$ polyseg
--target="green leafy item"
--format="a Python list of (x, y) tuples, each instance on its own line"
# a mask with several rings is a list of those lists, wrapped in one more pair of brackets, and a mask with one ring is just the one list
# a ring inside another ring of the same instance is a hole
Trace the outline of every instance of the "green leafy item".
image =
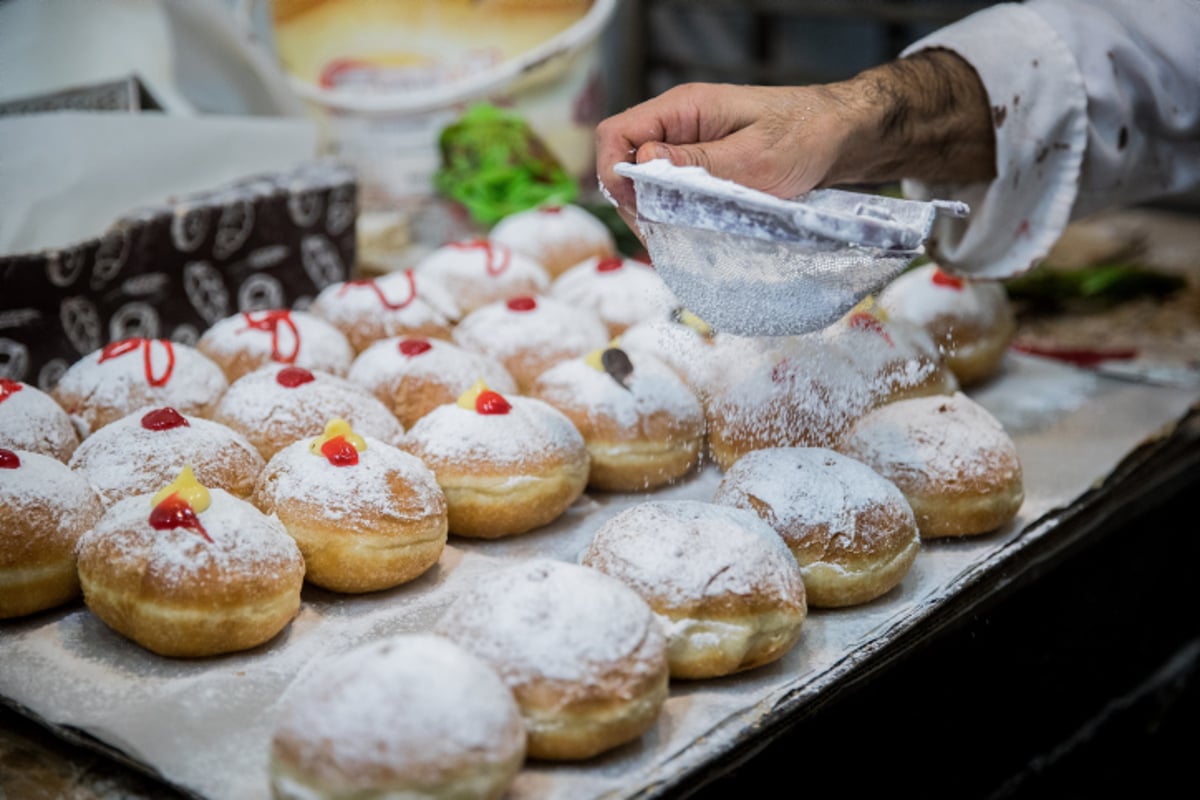
[(521, 116), (487, 103), (479, 103), (468, 109), (463, 116), (443, 130), (439, 138), (441, 163), (434, 176), (434, 186), (439, 193), (462, 204), (475, 221), (489, 227), (510, 214), (542, 205), (559, 205), (573, 202), (579, 193), (579, 184), (566, 170)]

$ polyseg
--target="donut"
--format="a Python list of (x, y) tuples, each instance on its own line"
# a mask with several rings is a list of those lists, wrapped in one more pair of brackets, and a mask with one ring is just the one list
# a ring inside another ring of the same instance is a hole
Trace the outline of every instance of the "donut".
[(527, 730), (527, 754), (532, 758), (556, 760), (585, 760), (637, 739), (654, 725), (668, 694), (669, 675), (665, 640), (654, 614), (643, 599), (619, 581), (585, 566), (544, 558), (535, 558), (479, 575), (454, 601), (435, 624), (435, 632), (448, 637), (492, 666), (514, 694)]
[(724, 475), (712, 502), (755, 512), (779, 534), (799, 564), (809, 607), (841, 607), (867, 603), (885, 594), (900, 583), (915, 561), (921, 543), (912, 509), (896, 485), (862, 463), (827, 448), (776, 448), (753, 451), (740, 458)]
[(299, 610), (305, 563), (297, 546), (278, 519), (264, 515), (250, 503), (217, 488), (209, 489), (196, 482), (190, 468), (185, 468), (173, 482), (156, 493), (128, 497), (109, 507), (94, 527), (79, 538), (78, 571), (85, 604), (108, 627), (156, 654), (172, 657), (203, 657), (245, 650), (267, 642), (285, 628)]
[(542, 293), (550, 287), (551, 279), (545, 268), (538, 262), (511, 249), (505, 245), (484, 239), (467, 239), (444, 244), (425, 255), (413, 266), (419, 282), (428, 278), (440, 284), (454, 304), (442, 310), (457, 322), (473, 311), (486, 305), (514, 297)]
[(515, 380), (520, 391), (526, 392), (540, 374), (559, 361), (584, 355), (605, 345), (609, 338), (606, 326), (594, 313), (545, 296), (521, 296), (484, 306), (466, 316), (453, 330), (453, 340), (464, 348), (493, 357), (501, 363)]
[(76, 565), (75, 549), (80, 536), (97, 523), (104, 511), (99, 499), (83, 479), (56, 458), (36, 452), (0, 448), (0, 619), (17, 617), (60, 606), (79, 596), (80, 588)]
[(615, 238), (607, 226), (597, 217), (582, 207), (572, 204), (546, 205), (510, 214), (496, 222), (488, 236), (489, 240), (508, 247), (531, 258), (542, 265), (553, 279), (588, 258), (601, 259), (617, 255)]
[(726, 378), (717, 384), (706, 405), (706, 419), (709, 453), (722, 471), (728, 470), (739, 458), (754, 450), (776, 447), (830, 447), (839, 440), (853, 420), (877, 403), (878, 395), (847, 354), (823, 339), (819, 333), (790, 338), (762, 351), (759, 356), (728, 365), (738, 379)]
[(0, 447), (38, 453), (50, 456), (64, 463), (69, 460), (80, 440), (70, 417), (52, 396), (32, 385), (0, 377)]
[(201, 334), (196, 347), (220, 366), (230, 383), (262, 366), (270, 364), (291, 365), (344, 377), (354, 357), (354, 351), (346, 336), (331, 323), (309, 312), (284, 308), (241, 312), (227, 317), (215, 323)]
[(450, 533), (466, 537), (496, 538), (529, 531), (556, 520), (582, 493), (588, 480), (589, 456), (583, 437), (566, 416), (540, 399), (518, 396), (504, 397), (479, 381), (454, 403), (441, 406), (417, 420), (401, 447), (420, 458), (434, 472), (447, 500)]
[[(345, 336), (356, 354), (362, 352), (373, 343), (383, 339), (400, 336), (449, 338), (452, 321), (420, 293), (414, 270), (391, 272), (377, 278), (337, 282), (321, 290), (310, 305), (308, 311), (333, 325)], [(420, 288), (425, 290), (425, 281)]]
[(346, 419), (356, 430), (392, 445), (398, 445), (404, 435), (404, 428), (387, 407), (368, 391), (344, 378), (293, 366), (269, 364), (234, 381), (215, 409), (212, 418), (242, 434), (255, 446), (266, 462), (282, 448), (302, 439), (308, 439), (322, 434), (326, 421), (336, 417)]
[(890, 317), (906, 320), (921, 327), (930, 335), (961, 385), (967, 387), (979, 384), (994, 376), (1000, 369), (1004, 355), (1016, 331), (1016, 315), (1006, 289), (1001, 282), (959, 277), (947, 273), (934, 263), (927, 263), (901, 274), (882, 290), (877, 301)]
[(797, 643), (807, 614), (805, 588), (798, 564), (779, 535), (753, 511), (690, 500), (647, 501), (620, 512), (601, 525), (581, 557), (581, 563), (620, 580), (640, 595), (650, 606), (666, 634), (671, 678), (706, 679), (747, 671), (779, 659)]
[(710, 378), (717, 364), (716, 348), (717, 334), (708, 324), (684, 308), (674, 308), (666, 317), (638, 322), (625, 329), (619, 338), (621, 348), (629, 352), (645, 352), (670, 365), (691, 389), (704, 399), (712, 382)]
[(411, 428), (419, 418), (441, 405), (454, 402), (480, 378), (503, 395), (517, 393), (516, 383), (506, 369), (494, 358), (462, 348), (450, 341), (412, 337), (382, 339), (368, 348), (356, 358), (347, 376), (350, 381), (366, 389), (387, 406), (399, 420), (405, 429)]
[(130, 338), (111, 343), (77, 360), (65, 372), (51, 392), (52, 397), (66, 410), (82, 439), (106, 425), (142, 408), (170, 406), (186, 415), (209, 418), (229, 384), (220, 367), (196, 348), (162, 339)]
[(249, 498), (265, 463), (259, 452), (244, 436), (223, 424), (202, 418), (184, 415), (168, 406), (136, 411), (108, 425), (84, 441), (67, 464), (84, 477), (106, 507), (125, 497), (154, 492), (171, 481), (186, 466), (190, 465), (199, 481), (206, 486), (223, 489), (243, 499)]
[(589, 488), (610, 491), (639, 491), (653, 489), (671, 483), (691, 471), (699, 462), (704, 441), (704, 410), (698, 398), (668, 366), (646, 354), (629, 355), (618, 348), (597, 349), (585, 357), (562, 361), (540, 375), (529, 393), (564, 413), (583, 435), (590, 458)]
[(253, 502), (264, 514), (275, 515), (296, 541), (305, 560), (308, 582), (336, 592), (361, 593), (391, 588), (419, 577), (438, 561), (447, 539), (447, 503), (433, 473), (416, 457), (378, 440), (356, 435), (344, 419), (330, 420), (322, 435), (310, 441), (301, 440), (279, 451), (267, 464), (254, 492)]
[(653, 268), (639, 261), (614, 255), (606, 257), (590, 257), (572, 267), (555, 279), (550, 288), (550, 296), (574, 306), (593, 310), (607, 326), (610, 337), (618, 336), (635, 323), (666, 318), (678, 304), (673, 294)]
[(861, 372), (867, 389), (876, 395), (875, 406), (901, 399), (934, 394), (950, 395), (960, 388), (958, 380), (929, 334), (921, 327), (902, 319), (892, 319), (869, 297), (844, 317), (823, 331), (822, 336), (833, 347), (846, 355), (852, 366)]
[(445, 637), (422, 633), (405, 633), (357, 647), (316, 667), (311, 675), (288, 690), (271, 736), (268, 772), (272, 796), (281, 800), (332, 800), (336, 798), (470, 798), (500, 800), (524, 763), (526, 738), (524, 724), (512, 692), (488, 664)]
[(994, 531), (1016, 517), (1024, 499), (1022, 469), (1014, 443), (999, 421), (985, 408), (960, 391), (950, 396), (929, 396), (902, 400), (876, 408), (855, 421), (835, 449), (864, 463), (898, 486), (914, 511), (922, 538), (970, 536)]

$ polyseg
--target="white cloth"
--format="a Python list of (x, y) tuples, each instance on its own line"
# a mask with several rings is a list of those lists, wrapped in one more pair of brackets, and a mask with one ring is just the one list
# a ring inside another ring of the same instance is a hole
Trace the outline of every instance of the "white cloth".
[(1099, 210), (1191, 191), (1200, 185), (1200, 0), (1030, 0), (1025, 3), (999, 3), (940, 30), (906, 48), (903, 55), (931, 48), (951, 49), (974, 66), (987, 92), (995, 124), (997, 179), (970, 185), (903, 182), (904, 194), (919, 199), (945, 198), (966, 201), (973, 211), (968, 219), (939, 218), (931, 237), (930, 254), (947, 268), (973, 277), (1006, 278), (1027, 271), (1045, 257), (1069, 221)]

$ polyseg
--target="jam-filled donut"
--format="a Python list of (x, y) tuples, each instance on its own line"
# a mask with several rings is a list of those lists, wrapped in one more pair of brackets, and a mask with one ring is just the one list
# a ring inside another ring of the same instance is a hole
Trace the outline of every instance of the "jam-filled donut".
[(414, 337), (385, 339), (375, 343), (356, 358), (347, 377), (352, 382), (364, 387), (391, 409), (406, 430), (411, 428), (419, 418), (441, 405), (453, 402), (480, 378), (501, 394), (515, 394), (517, 389), (516, 383), (506, 369), (495, 358), (463, 348), (449, 341)]
[(487, 237), (492, 241), (504, 245), (535, 260), (543, 266), (553, 279), (588, 258), (605, 258), (617, 255), (615, 238), (609, 229), (600, 219), (583, 208), (573, 204), (547, 205), (510, 214), (496, 223)]
[(641, 262), (619, 256), (587, 258), (559, 276), (552, 284), (549, 292), (550, 296), (577, 307), (586, 308), (595, 312), (607, 326), (610, 336), (617, 336), (636, 323), (667, 318), (678, 303), (673, 294), (653, 268)]
[(982, 406), (961, 392), (948, 397), (929, 396), (898, 401), (878, 408), (857, 419), (835, 449), (864, 463), (898, 486), (913, 509), (922, 538), (966, 536), (991, 532), (1015, 518), (1024, 499), (1022, 470), (1014, 442), (997, 419)]
[(78, 569), (85, 603), (107, 626), (156, 654), (175, 657), (202, 657), (249, 649), (272, 639), (291, 621), (299, 609), (305, 562), (296, 544), (279, 521), (221, 489), (206, 489), (186, 467), (174, 481), (157, 493), (129, 497), (109, 507), (95, 526), (78, 540)]
[(319, 665), (311, 676), (293, 686), (283, 698), (283, 709), (271, 738), (269, 770), (272, 795), (280, 800), (315, 800), (319, 798), (471, 798), (494, 800), (502, 798), (524, 762), (526, 738), (524, 724), (512, 692), (490, 665), (444, 637), (422, 633), (406, 633), (361, 646)]
[(644, 502), (617, 514), (599, 527), (580, 562), (618, 579), (642, 596), (654, 611), (666, 633), (671, 677), (692, 679), (711, 678), (748, 670), (778, 660), (797, 643), (807, 612), (805, 588), (799, 566), (779, 535), (752, 511), (690, 500)]
[(482, 574), (465, 589), (436, 623), (435, 629), (489, 663), (512, 690), (528, 730), (527, 751), (530, 757), (560, 760), (586, 759), (638, 738), (653, 725), (668, 694), (669, 677), (665, 639), (653, 612), (639, 595), (608, 575), (574, 564), (541, 557)]
[(302, 439), (310, 439), (321, 434), (327, 420), (337, 417), (346, 419), (359, 432), (393, 445), (399, 444), (405, 434), (402, 425), (385, 405), (364, 388), (343, 378), (298, 367), (275, 364), (265, 366), (233, 382), (213, 413), (213, 419), (234, 429), (247, 438), (267, 461), (284, 447)]
[(401, 445), (431, 467), (447, 499), (450, 533), (468, 537), (494, 538), (531, 531), (556, 519), (582, 494), (588, 479), (589, 456), (583, 437), (567, 417), (547, 403), (534, 398), (500, 395), (480, 381), (452, 404), (443, 405), (419, 419)]
[(630, 355), (621, 349), (610, 347), (593, 351), (587, 357), (565, 360), (550, 368), (537, 379), (530, 393), (564, 413), (584, 437), (590, 457), (589, 486), (595, 489), (615, 491), (636, 491), (652, 489), (670, 483), (688, 473), (699, 461), (704, 441), (704, 410), (698, 398), (669, 366), (646, 354)]
[(201, 334), (196, 347), (220, 366), (230, 383), (267, 364), (291, 365), (344, 377), (354, 357), (354, 351), (346, 336), (331, 323), (309, 312), (285, 309), (238, 312), (217, 322)]
[(184, 414), (208, 418), (229, 385), (221, 367), (196, 348), (162, 339), (129, 338), (111, 343), (78, 360), (68, 368), (52, 391), (52, 396), (67, 412), (81, 437), (85, 437), (114, 421), (142, 408), (170, 406)]
[(56, 607), (78, 597), (80, 590), (75, 551), (80, 536), (95, 525), (105, 511), (99, 499), (83, 478), (54, 457), (28, 451), (0, 448), (0, 619), (21, 616)]
[(619, 345), (629, 352), (644, 352), (658, 358), (672, 367), (702, 400), (706, 398), (717, 363), (716, 348), (717, 334), (708, 324), (686, 309), (676, 308), (663, 318), (643, 321), (634, 324), (621, 333)]
[(910, 569), (919, 551), (920, 541), (913, 512), (899, 488), (867, 466), (828, 448), (777, 448), (754, 451), (743, 456), (724, 474), (713, 502), (754, 511), (780, 535), (800, 565), (809, 607), (838, 607), (865, 603), (880, 597), (899, 584)]
[(929, 333), (962, 386), (967, 387), (981, 383), (997, 373), (1005, 353), (1016, 331), (1015, 311), (1003, 283), (958, 277), (945, 272), (937, 264), (927, 263), (902, 274), (880, 292), (879, 303), (890, 316), (916, 324)]
[(69, 466), (85, 477), (106, 507), (128, 496), (154, 492), (171, 481), (185, 466), (190, 465), (199, 481), (206, 486), (220, 488), (244, 499), (249, 497), (265, 464), (259, 452), (244, 436), (223, 424), (202, 418), (184, 415), (169, 406), (137, 411), (106, 426), (83, 442), (69, 462)]
[(545, 296), (519, 296), (485, 306), (471, 313), (458, 324), (453, 332), (453, 340), (464, 348), (485, 354), (498, 360), (515, 379), (520, 390), (527, 391), (542, 372), (560, 361), (584, 355), (604, 345), (609, 339), (606, 326), (594, 313)]
[(542, 293), (548, 289), (551, 279), (545, 268), (538, 262), (511, 249), (506, 245), (483, 239), (450, 242), (437, 248), (419, 260), (414, 267), (418, 282), (428, 278), (440, 284), (454, 304), (442, 310), (457, 322), (473, 311), (486, 305), (515, 297)]
[(361, 353), (375, 341), (398, 336), (417, 337), (449, 338), (453, 323), (425, 294), (426, 287), (433, 282), (427, 279), (419, 282), (412, 269), (390, 273), (374, 278), (338, 282), (323, 289), (308, 308), (309, 312), (329, 322), (344, 334), (356, 353)]
[(324, 434), (310, 441), (299, 441), (278, 452), (266, 466), (254, 494), (254, 502), (264, 513), (276, 515), (298, 544), (306, 562), (306, 579), (315, 585), (338, 592), (361, 593), (394, 587), (420, 576), (438, 561), (447, 539), (446, 501), (433, 473), (416, 457), (375, 439), (357, 435), (343, 419), (327, 423)]
[(79, 444), (79, 436), (69, 416), (53, 397), (32, 385), (0, 377), (0, 447), (39, 453), (66, 463)]

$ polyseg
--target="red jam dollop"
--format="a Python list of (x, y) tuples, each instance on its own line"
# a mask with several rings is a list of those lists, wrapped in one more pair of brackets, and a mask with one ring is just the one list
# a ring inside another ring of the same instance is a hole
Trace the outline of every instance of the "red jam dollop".
[(405, 356), (410, 358), (432, 350), (432, 345), (427, 340), (421, 339), (405, 339), (399, 343), (398, 348), (400, 353)]
[(5, 378), (0, 378), (0, 403), (1, 403), (20, 390), (24, 387), (20, 382)]
[(932, 282), (937, 285), (960, 290), (964, 288), (964, 280), (944, 272), (940, 268), (936, 268), (932, 274)]
[(595, 268), (598, 273), (610, 272), (618, 270), (622, 268), (624, 264), (624, 260), (620, 257), (613, 257), (602, 258), (597, 264)]
[(195, 531), (203, 537), (207, 542), (213, 542), (201, 523), (196, 513), (183, 496), (177, 492), (170, 495), (152, 509), (149, 519), (149, 523), (155, 530), (168, 530), (183, 528)]
[(170, 406), (150, 411), (141, 418), (141, 426), (146, 429), (160, 431), (189, 426), (188, 420), (175, 409)]
[(507, 414), (511, 409), (510, 403), (501, 395), (495, 391), (485, 390), (478, 395), (475, 405), (477, 413), (488, 415), (500, 415)]
[(340, 467), (357, 465), (359, 458), (358, 451), (354, 445), (343, 436), (338, 435), (331, 438), (324, 442), (320, 448), (322, 454), (332, 465)]
[(282, 386), (289, 388), (295, 388), (301, 385), (314, 381), (315, 377), (311, 371), (300, 367), (293, 367), (281, 369), (276, 377), (276, 381)]
[(537, 302), (533, 297), (525, 296), (510, 298), (506, 304), (510, 310), (520, 312), (525, 312), (533, 310), (537, 307)]
[(0, 448), (0, 469), (15, 469), (21, 466), (20, 460), (16, 453), (11, 450)]

